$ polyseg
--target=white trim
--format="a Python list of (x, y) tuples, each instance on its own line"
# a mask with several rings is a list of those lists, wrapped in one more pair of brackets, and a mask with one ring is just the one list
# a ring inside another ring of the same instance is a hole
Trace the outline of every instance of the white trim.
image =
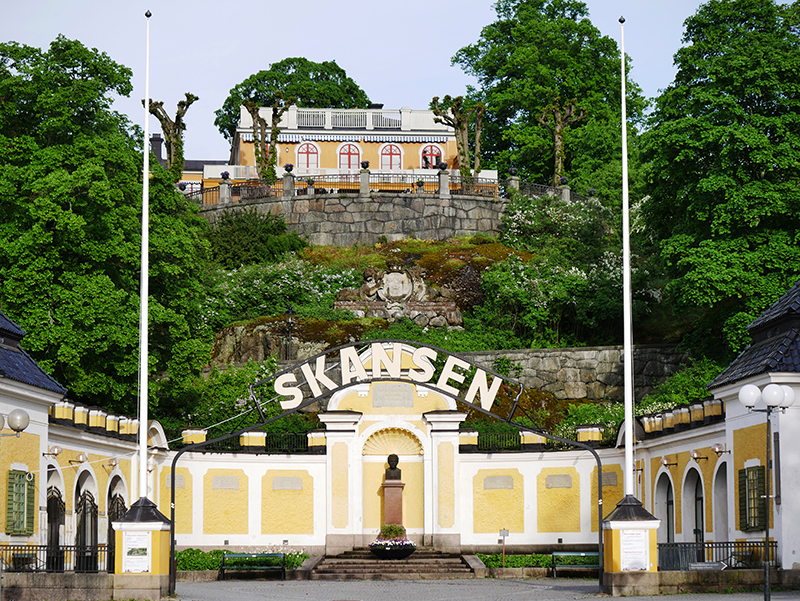
[(603, 530), (655, 530), (660, 527), (661, 521), (659, 520), (645, 520), (641, 521), (604, 521), (603, 526)]

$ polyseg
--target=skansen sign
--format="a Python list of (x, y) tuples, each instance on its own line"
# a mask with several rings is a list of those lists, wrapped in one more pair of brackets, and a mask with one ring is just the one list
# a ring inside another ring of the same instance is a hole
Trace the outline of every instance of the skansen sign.
[[(474, 406), (485, 412), (490, 412), (503, 382), (514, 387), (514, 396), (518, 399), (523, 387), (521, 383), (439, 348), (401, 340), (382, 340), (368, 343), (355, 343), (328, 350), (276, 374), (274, 380), (274, 391), (283, 398), (279, 402), (284, 411), (302, 407), (352, 385), (382, 380), (409, 381), (420, 384)], [(254, 392), (256, 388), (273, 380), (269, 378), (256, 383), (250, 388)], [(435, 366), (443, 357), (445, 362), (439, 372)]]

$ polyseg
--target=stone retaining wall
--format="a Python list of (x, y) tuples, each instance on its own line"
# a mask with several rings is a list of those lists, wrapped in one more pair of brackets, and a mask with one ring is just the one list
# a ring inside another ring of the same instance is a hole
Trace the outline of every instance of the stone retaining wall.
[(286, 198), (255, 199), (226, 205), (200, 205), (200, 214), (213, 226), (225, 211), (238, 212), (252, 210), (261, 215), (282, 215), (290, 229), (307, 238), (311, 244), (340, 246), (371, 245), (379, 242), (383, 236), (388, 241), (410, 238), (437, 240), (483, 233), (496, 235), (500, 232), (501, 219), (506, 207), (507, 200), (467, 195), (456, 195), (441, 197), (435, 194), (393, 194), (373, 192), (367, 196), (356, 194), (319, 194)]

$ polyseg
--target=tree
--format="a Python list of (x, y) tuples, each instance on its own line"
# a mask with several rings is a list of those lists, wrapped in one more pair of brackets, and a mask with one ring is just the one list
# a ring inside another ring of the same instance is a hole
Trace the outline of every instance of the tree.
[(646, 158), (651, 162), (650, 199), (644, 206), (647, 225), (658, 246), (670, 278), (667, 288), (670, 298), (682, 308), (702, 308), (694, 338), (706, 352), (732, 354), (742, 349), (750, 339), (743, 328), (797, 280), (800, 275), (800, 116), (800, 39), (796, 30), (798, 2), (783, 6), (772, 0), (710, 0), (685, 22), (684, 45), (675, 55), (676, 77), (658, 99), (646, 143)]
[(454, 128), (456, 139), (460, 173), (465, 180), (471, 178), (470, 167), (470, 155), (469, 144), (470, 122), (474, 131), (474, 164), (472, 170), (473, 177), (478, 177), (481, 167), (481, 137), (483, 125), (483, 120), (486, 108), (484, 104), (480, 102), (469, 108), (465, 105), (464, 98), (460, 96), (453, 98), (447, 94), (443, 99), (443, 106), (439, 105), (439, 97), (432, 98), (432, 104), (435, 123), (443, 123)]
[(183, 119), (188, 109), (199, 97), (187, 92), (184, 99), (178, 103), (175, 119), (170, 118), (164, 109), (162, 101), (150, 101), (149, 112), (158, 118), (164, 137), (167, 155), (166, 162), (166, 167), (175, 182), (181, 179), (184, 166), (184, 143), (183, 136), (186, 126)]
[(253, 123), (253, 136), (256, 164), (260, 179), (272, 182), (277, 180), (276, 166), (277, 162), (277, 142), (280, 131), (279, 126), (282, 116), (296, 100), (293, 96), (284, 100), (283, 92), (277, 91), (271, 109), (271, 124), (269, 137), (266, 132), (267, 125), (266, 121), (260, 114), (260, 106), (253, 99), (246, 99), (242, 101), (242, 106), (248, 111)]
[(232, 142), (240, 116), (240, 107), (244, 99), (249, 99), (261, 106), (273, 106), (277, 99), (276, 93), (281, 92), (284, 98), (295, 97), (297, 106), (316, 108), (356, 108), (365, 107), (369, 102), (368, 96), (346, 73), (334, 60), (317, 63), (304, 58), (288, 58), (273, 64), (269, 68), (252, 75), (232, 88), (222, 107), (215, 112), (215, 124), (228, 141)]
[[(581, 165), (585, 159), (579, 131), (590, 122), (612, 124), (617, 129), (613, 137), (603, 139), (595, 150), (620, 160), (620, 86), (619, 50), (615, 41), (601, 34), (590, 22), (586, 5), (575, 0), (499, 0), (495, 6), (499, 20), (483, 28), (479, 41), (459, 50), (453, 58), (453, 62), (478, 79), (478, 87), (470, 94), (488, 106), (484, 131), (484, 152), (489, 162), (502, 169), (514, 164), (522, 175), (533, 181), (556, 180)], [(628, 104), (631, 121), (636, 122), (645, 106), (637, 85), (628, 83)]]
[[(141, 205), (141, 146), (128, 134), (128, 122), (110, 109), (113, 93), (130, 93), (130, 71), (103, 54), (60, 36), (47, 52), (13, 43), (0, 45), (0, 305), (6, 313), (31, 333), (26, 337), (27, 349), (44, 369), (69, 388), (72, 399), (121, 411), (135, 408), (137, 373), (140, 223)], [(155, 163), (151, 187), (151, 368), (166, 371), (175, 358), (184, 365), (196, 364), (201, 350), (191, 337), (199, 319), (197, 312), (201, 290), (198, 279), (205, 250), (204, 223), (174, 187), (166, 172)]]

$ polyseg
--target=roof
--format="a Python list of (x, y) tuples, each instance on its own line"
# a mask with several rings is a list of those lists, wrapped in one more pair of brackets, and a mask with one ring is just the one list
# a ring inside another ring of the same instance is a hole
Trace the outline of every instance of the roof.
[(36, 362), (21, 348), (20, 343), (26, 333), (0, 310), (0, 376), (29, 385), (66, 395), (67, 389), (42, 370)]
[(707, 387), (712, 389), (739, 381), (759, 374), (773, 372), (800, 372), (800, 280), (747, 327), (752, 339), (751, 344), (721, 373)]

